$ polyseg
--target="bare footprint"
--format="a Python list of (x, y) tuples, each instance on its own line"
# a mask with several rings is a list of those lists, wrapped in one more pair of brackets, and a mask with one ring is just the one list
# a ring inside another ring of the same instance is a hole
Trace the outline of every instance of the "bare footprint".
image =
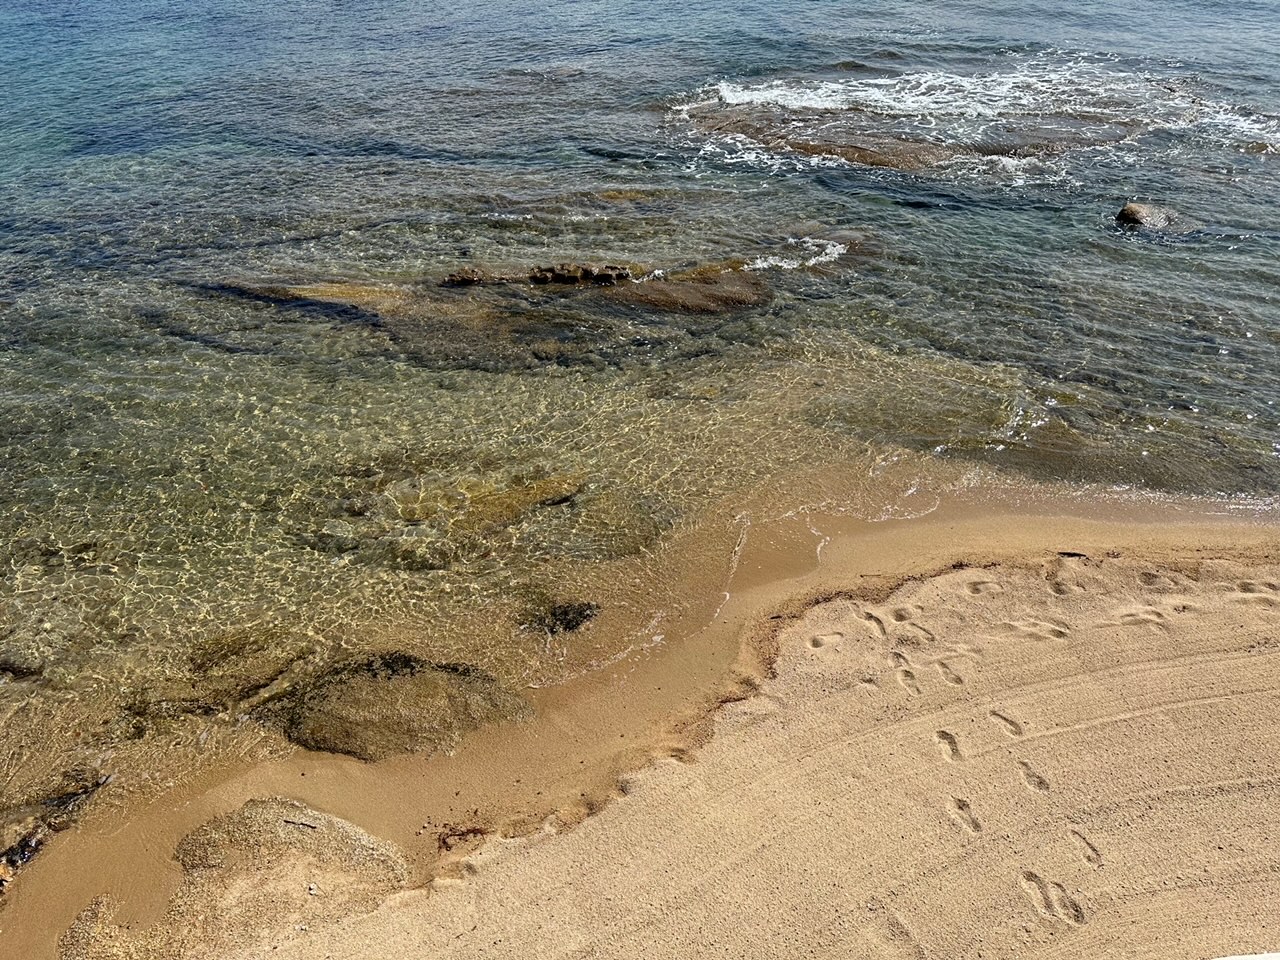
[(907, 655), (901, 651), (895, 650), (890, 652), (890, 658), (895, 670), (898, 681), (903, 688), (911, 695), (919, 695), (921, 691), (920, 685), (912, 668), (913, 664)]
[(928, 642), (933, 643), (937, 643), (937, 636), (928, 628), (914, 621), (904, 625), (914, 631)]
[(964, 759), (957, 737), (948, 731), (939, 729), (935, 734), (936, 741), (943, 750), (946, 759), (952, 762), (958, 762)]
[(972, 811), (970, 803), (966, 799), (953, 797), (949, 806), (949, 813), (963, 829), (971, 833), (978, 833), (982, 831), (982, 826)]
[(1024, 891), (1039, 913), (1048, 918), (1059, 919), (1076, 926), (1084, 924), (1087, 916), (1081, 905), (1071, 897), (1063, 885), (1056, 882), (1048, 881), (1033, 871), (1024, 871), (1021, 878)]
[(995, 722), (1011, 737), (1019, 737), (1023, 735), (1024, 729), (1022, 724), (1000, 712), (996, 711), (991, 711), (989, 715), (991, 719)]
[(964, 679), (945, 661), (940, 660), (935, 663), (935, 666), (945, 681), (949, 684), (958, 686), (964, 684)]
[(1256, 595), (1275, 594), (1280, 593), (1280, 584), (1267, 581), (1257, 581), (1247, 580), (1237, 583), (1237, 589), (1241, 594)]
[(863, 619), (874, 625), (879, 634), (883, 638), (887, 638), (887, 632), (883, 620), (873, 612), (864, 610), (859, 611)]
[(1038, 792), (1047, 792), (1050, 788), (1050, 784), (1044, 777), (1039, 774), (1025, 761), (1017, 761), (1024, 781), (1029, 788)]
[(1120, 614), (1118, 621), (1122, 626), (1150, 626), (1162, 631), (1167, 631), (1166, 616), (1160, 611), (1151, 607), (1145, 607), (1125, 612)]
[(1174, 575), (1156, 570), (1148, 570), (1140, 572), (1137, 579), (1141, 585), (1149, 589), (1158, 589), (1162, 591), (1179, 588), (1180, 584)]
[(1280, 607), (1280, 584), (1268, 581), (1245, 580), (1236, 584), (1237, 593), (1229, 599), (1234, 603), (1271, 608)]
[(973, 581), (966, 584), (966, 589), (969, 594), (974, 595), (981, 595), (1003, 591), (1002, 585), (993, 581)]
[(811, 649), (818, 650), (833, 645), (844, 639), (844, 634), (839, 632), (832, 632), (832, 633), (816, 635), (810, 637), (808, 644)]
[(1025, 620), (1016, 622), (1006, 621), (999, 624), (1000, 628), (1006, 633), (1019, 638), (1040, 641), (1044, 641), (1052, 639), (1064, 639), (1068, 637), (1071, 631), (1069, 626), (1061, 622), (1048, 622), (1036, 620)]
[(1103, 857), (1098, 849), (1082, 832), (1075, 830), (1071, 830), (1071, 833), (1083, 847), (1082, 857), (1088, 863), (1095, 866), (1103, 866)]

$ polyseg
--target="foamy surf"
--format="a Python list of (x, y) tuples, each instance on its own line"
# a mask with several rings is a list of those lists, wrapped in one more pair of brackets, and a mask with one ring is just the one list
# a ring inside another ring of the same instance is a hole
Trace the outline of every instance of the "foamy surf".
[[(769, 153), (802, 157), (806, 166), (816, 158), (908, 170), (953, 167), (1015, 182), (1058, 178), (1064, 165), (1051, 163), (1030, 171), (1007, 161), (1049, 158), (1065, 153), (1101, 149), (1122, 153), (1127, 146), (1159, 135), (1174, 142), (1158, 144), (1157, 152), (1175, 151), (1185, 139), (1244, 152), (1271, 152), (1280, 147), (1280, 118), (1250, 109), (1167, 64), (1132, 65), (1115, 59), (1048, 51), (1035, 54), (998, 57), (990, 69), (967, 73), (951, 70), (915, 70), (896, 75), (777, 77), (761, 80), (720, 80), (703, 89), (681, 111), (716, 142), (729, 162), (747, 162)], [(760, 166), (778, 169), (778, 161), (767, 158)]]
[(772, 269), (791, 270), (814, 267), (834, 262), (848, 252), (848, 246), (836, 241), (816, 239), (811, 237), (789, 238), (786, 242), (787, 247), (796, 251), (800, 256), (788, 256), (771, 255), (758, 257), (745, 264), (744, 269), (754, 271)]

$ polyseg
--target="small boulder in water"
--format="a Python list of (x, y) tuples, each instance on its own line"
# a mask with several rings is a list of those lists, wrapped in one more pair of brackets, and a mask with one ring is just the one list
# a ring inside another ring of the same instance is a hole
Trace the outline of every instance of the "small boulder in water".
[(1170, 208), (1157, 205), (1129, 202), (1116, 215), (1116, 222), (1123, 226), (1143, 227), (1149, 229), (1164, 230), (1178, 226), (1181, 218), (1177, 212)]
[(283, 707), (284, 733), (294, 743), (309, 749), (350, 755), (369, 762), (402, 753), (454, 748), (465, 732), (492, 721), (526, 717), (529, 704), (484, 671), (464, 665), (431, 663), (409, 653), (393, 651), (333, 668), (309, 685), (300, 686), (290, 700), (266, 706), (264, 716), (278, 715)]

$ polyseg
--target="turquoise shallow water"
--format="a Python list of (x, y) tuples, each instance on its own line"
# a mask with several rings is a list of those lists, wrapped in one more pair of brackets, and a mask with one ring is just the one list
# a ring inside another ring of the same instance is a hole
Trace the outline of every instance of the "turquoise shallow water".
[[(873, 518), (898, 509), (907, 491), (958, 482), (976, 465), (1013, 476), (1214, 496), (1270, 498), (1278, 489), (1280, 81), (1272, 49), (1280, 18), (1274, 4), (710, 3), (676, 16), (655, 4), (557, 3), (537, 12), (495, 1), (452, 12), (413, 2), (206, 5), (129, 1), (0, 5), (0, 679), (11, 790), (32, 770), (118, 765), (122, 744), (204, 743), (212, 730), (278, 722), (257, 708), (283, 676), (301, 682), (371, 649), (404, 648), (432, 661), (473, 664), (512, 688), (555, 679), (657, 633), (679, 590), (648, 586), (666, 543), (718, 505), (790, 472), (844, 465), (860, 479), (844, 508)], [(621, 262), (645, 270), (743, 264), (772, 292), (769, 301), (719, 315), (636, 310), (605, 299), (515, 288), (445, 295), (434, 283), (463, 266), (505, 271), (576, 260)], [(1112, 216), (1128, 199), (1170, 204), (1183, 214), (1175, 231), (1121, 231)], [(555, 609), (601, 611), (588, 630), (548, 628)], [(49, 734), (90, 703), (99, 733)], [(209, 663), (238, 656), (255, 664), (245, 677), (209, 677)], [(732, 527), (707, 521), (708, 556), (733, 543)], [(898, 159), (871, 166), (851, 147)], [(305, 285), (308, 299), (261, 294)]]

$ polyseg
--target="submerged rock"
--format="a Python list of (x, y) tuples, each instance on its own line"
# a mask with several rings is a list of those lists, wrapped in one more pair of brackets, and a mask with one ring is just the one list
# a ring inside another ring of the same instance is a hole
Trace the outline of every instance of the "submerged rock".
[(127, 711), (148, 727), (156, 723), (189, 715), (210, 716), (251, 707), (270, 695), (270, 689), (314, 650), (311, 643), (283, 628), (262, 627), (233, 629), (206, 637), (192, 648), (184, 673), (166, 682), (152, 680), (127, 701)]
[(709, 265), (627, 284), (609, 291), (607, 295), (613, 301), (643, 308), (675, 313), (698, 314), (729, 313), (765, 305), (772, 300), (772, 289), (758, 274), (742, 269), (741, 264), (727, 263)]
[(285, 735), (293, 742), (309, 749), (345, 754), (370, 762), (409, 752), (453, 748), (466, 732), (488, 722), (525, 716), (530, 708), (524, 700), (504, 688), (488, 673), (466, 665), (433, 663), (406, 652), (394, 651), (335, 667), (295, 694), (283, 709)]
[(596, 617), (600, 611), (600, 605), (594, 602), (571, 599), (559, 599), (542, 588), (531, 587), (526, 590), (524, 608), (519, 618), (522, 628), (543, 631), (551, 636), (579, 630)]
[(0, 811), (0, 895), (15, 878), (19, 870), (37, 856), (52, 832), (59, 832), (72, 826), (98, 791), (109, 781), (110, 777), (73, 773), (65, 776), (62, 785), (46, 795), (37, 797)]
[(1131, 202), (1125, 204), (1115, 217), (1117, 223), (1123, 226), (1139, 227), (1156, 230), (1182, 229), (1186, 227), (1186, 223), (1177, 211), (1168, 207), (1150, 204)]
[(465, 287), (489, 284), (529, 283), (536, 285), (554, 284), (571, 286), (612, 285), (633, 278), (632, 270), (627, 266), (608, 264), (564, 262), (548, 266), (536, 266), (523, 273), (511, 274), (496, 274), (469, 267), (463, 268), (447, 275), (439, 284), (443, 287)]
[(335, 508), (347, 512), (347, 517), (324, 520), (319, 529), (300, 538), (311, 549), (330, 554), (352, 554), (357, 560), (403, 570), (444, 570), (456, 562), (488, 553), (499, 539), (509, 544), (513, 537), (503, 532), (516, 527), (516, 533), (545, 513), (572, 506), (587, 485), (585, 473), (516, 475), (504, 483), (448, 482), (415, 473), (406, 476), (390, 471), (370, 477), (364, 489), (351, 489)]

